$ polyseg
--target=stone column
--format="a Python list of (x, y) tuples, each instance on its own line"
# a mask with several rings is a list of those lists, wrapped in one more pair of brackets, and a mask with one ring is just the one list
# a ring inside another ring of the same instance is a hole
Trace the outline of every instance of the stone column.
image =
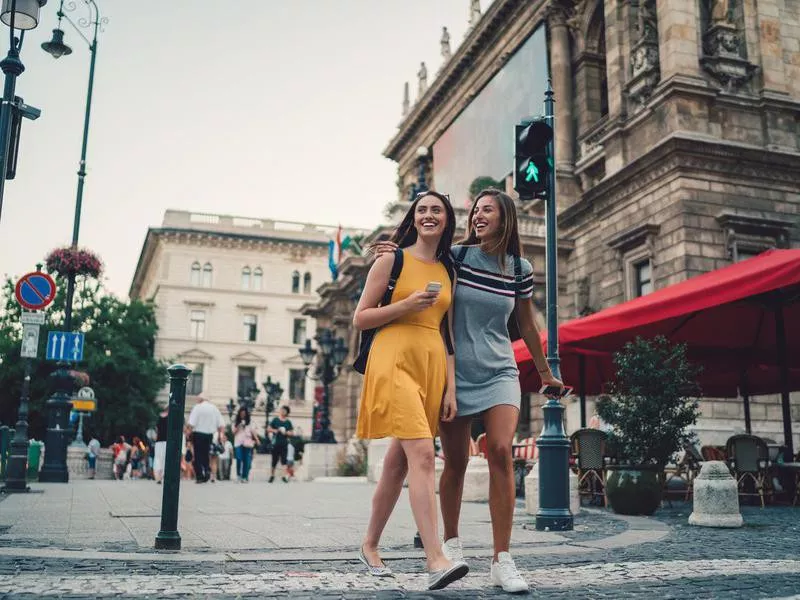
[(572, 73), (572, 59), (570, 49), (570, 43), (565, 10), (561, 5), (553, 4), (548, 13), (548, 24), (550, 28), (550, 53), (552, 82), (555, 100), (555, 159), (557, 172), (556, 185), (556, 195), (559, 206), (566, 206), (575, 202), (579, 196), (579, 191), (574, 179), (575, 141), (572, 108), (573, 96)]
[(665, 81), (676, 75), (691, 76), (701, 78), (699, 27), (699, 2), (686, 2), (678, 3), (667, 0), (656, 0), (658, 28), (661, 80)]
[(751, 62), (758, 64), (764, 91), (776, 92), (780, 94), (788, 93), (784, 59), (784, 45), (781, 35), (781, 20), (780, 7), (784, 4), (783, 0), (759, 0), (756, 4), (755, 0), (745, 0), (743, 4), (747, 52)]

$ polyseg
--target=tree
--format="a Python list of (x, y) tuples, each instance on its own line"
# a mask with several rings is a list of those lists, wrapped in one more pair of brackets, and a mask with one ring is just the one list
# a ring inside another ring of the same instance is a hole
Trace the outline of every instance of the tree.
[(470, 197), (473, 199), (482, 191), (486, 189), (495, 189), (503, 191), (505, 190), (505, 181), (497, 181), (490, 177), (486, 176), (480, 176), (475, 178), (470, 185), (469, 190)]
[(611, 396), (600, 400), (597, 407), (600, 418), (612, 427), (610, 443), (618, 452), (623, 460), (635, 465), (654, 464), (663, 468), (674, 453), (694, 439), (689, 427), (695, 424), (700, 413), (696, 398), (701, 393), (696, 381), (700, 369), (686, 360), (686, 344), (672, 344), (662, 335), (651, 340), (639, 338), (626, 344), (621, 352), (615, 353), (616, 378), (611, 384)]
[[(98, 401), (98, 410), (83, 422), (103, 443), (108, 443), (119, 435), (142, 435), (155, 421), (159, 409), (155, 397), (167, 382), (166, 363), (154, 358), (155, 337), (158, 330), (154, 304), (134, 300), (128, 303), (106, 292), (97, 280), (82, 277), (76, 288), (72, 318), (73, 330), (85, 333), (84, 360), (75, 369), (88, 375)], [(13, 282), (7, 278), (0, 293), (0, 422), (11, 426), (15, 423), (24, 373), (24, 360), (19, 357), (22, 331), (19, 321), (21, 310), (14, 297)], [(61, 329), (64, 320), (65, 284), (62, 279), (55, 301), (46, 312), (46, 322), (41, 328), (39, 351), (39, 359), (32, 360), (29, 417), (29, 436), (43, 440), (46, 427), (46, 401), (54, 390), (49, 376), (55, 369), (55, 363), (44, 361), (47, 331)], [(82, 383), (79, 377), (76, 381), (76, 390)]]

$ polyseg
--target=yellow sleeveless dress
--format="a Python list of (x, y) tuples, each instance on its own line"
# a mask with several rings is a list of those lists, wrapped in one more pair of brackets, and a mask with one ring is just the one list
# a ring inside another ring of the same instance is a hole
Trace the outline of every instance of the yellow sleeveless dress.
[(451, 304), (452, 291), (447, 269), (440, 263), (431, 263), (418, 259), (405, 249), (403, 267), (393, 294), (392, 303), (403, 300), (416, 291), (424, 290), (429, 282), (438, 281), (443, 285), (435, 305), (422, 311), (408, 314), (382, 327), (374, 337), (365, 372), (357, 424), (357, 436), (363, 440), (390, 437), (401, 439), (433, 438), (437, 434), (442, 399), (446, 382), (446, 351), (440, 328), (442, 320)]

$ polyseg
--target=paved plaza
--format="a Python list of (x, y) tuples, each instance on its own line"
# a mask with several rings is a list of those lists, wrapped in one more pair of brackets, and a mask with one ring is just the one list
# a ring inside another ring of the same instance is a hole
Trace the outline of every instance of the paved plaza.
[[(360, 480), (332, 480), (303, 483), (204, 484), (182, 483), (179, 528), (184, 546), (181, 552), (154, 552), (153, 542), (160, 525), (161, 487), (150, 481), (78, 481), (68, 484), (33, 484), (41, 492), (0, 499), (0, 598), (315, 598), (495, 598), (512, 597), (487, 585), (491, 540), (488, 505), (481, 503), (464, 503), (462, 537), (471, 571), (465, 579), (441, 592), (425, 592), (422, 553), (412, 547), (415, 528), (405, 492), (388, 527), (384, 541), (384, 555), (397, 575), (390, 579), (367, 578), (355, 556), (366, 524), (373, 485)], [(690, 504), (675, 502), (662, 508), (654, 518), (620, 517), (604, 510), (585, 509), (576, 517), (574, 532), (536, 532), (531, 517), (518, 509), (512, 545), (519, 568), (532, 587), (531, 598), (744, 598), (800, 599), (800, 507), (743, 507), (745, 528), (730, 530), (689, 527)]]

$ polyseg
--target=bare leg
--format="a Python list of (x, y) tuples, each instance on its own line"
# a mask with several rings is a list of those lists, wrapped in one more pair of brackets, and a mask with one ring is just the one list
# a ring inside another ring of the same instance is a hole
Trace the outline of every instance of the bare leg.
[(498, 553), (509, 551), (515, 501), (515, 487), (511, 449), (513, 437), (517, 427), (519, 412), (517, 408), (509, 405), (500, 405), (491, 408), (484, 413), (484, 423), (487, 434), (487, 450), (490, 473), (490, 484), (489, 503), (493, 534), (494, 550), (494, 559), (496, 562)]
[(443, 554), (438, 535), (434, 469), (434, 450), (430, 438), (406, 440), (400, 441), (408, 463), (409, 494), (412, 511), (425, 549), (427, 567), (429, 571), (435, 571), (447, 568), (452, 564)]
[(462, 499), (465, 473), (469, 458), (470, 432), (472, 417), (460, 417), (451, 422), (440, 422), (440, 436), (445, 459), (439, 486), (440, 500), (444, 532), (444, 541), (458, 537), (458, 528)]
[(381, 476), (372, 498), (372, 509), (369, 522), (363, 544), (363, 551), (369, 563), (374, 566), (381, 566), (381, 560), (379, 556), (378, 547), (382, 533), (395, 506), (401, 492), (408, 469), (406, 457), (400, 442), (396, 439), (392, 439), (384, 459)]

